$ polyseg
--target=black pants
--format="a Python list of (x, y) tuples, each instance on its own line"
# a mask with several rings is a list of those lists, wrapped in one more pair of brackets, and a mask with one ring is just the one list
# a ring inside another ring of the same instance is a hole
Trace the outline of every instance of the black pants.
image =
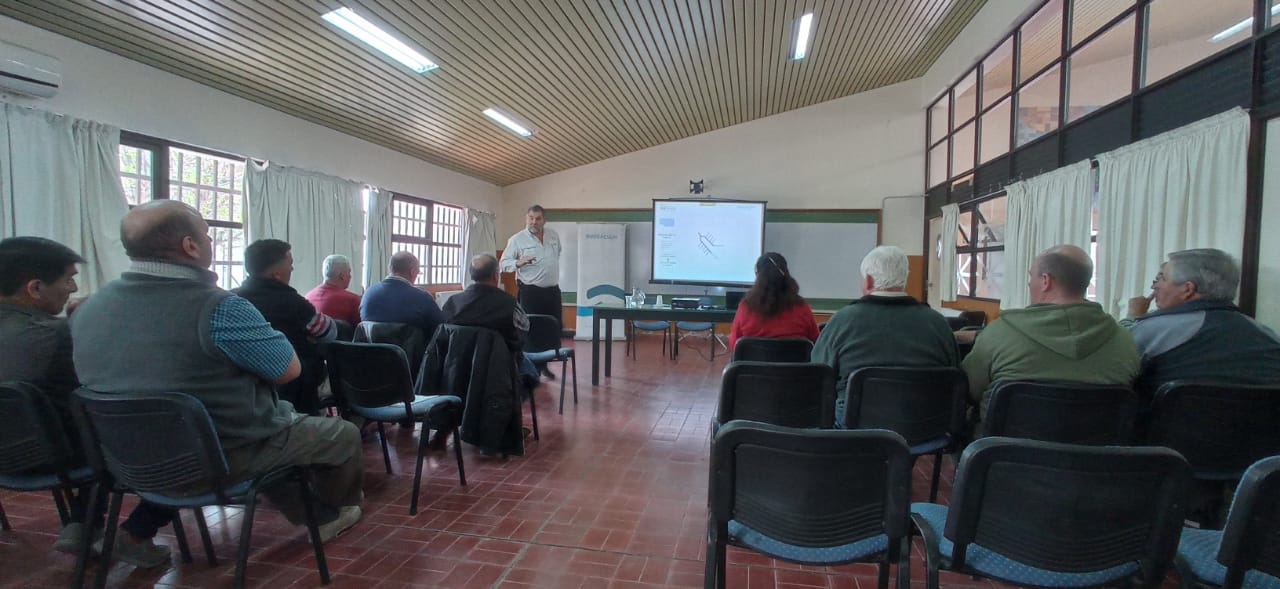
[(562, 295), (561, 290), (558, 286), (546, 287), (540, 287), (522, 283), (518, 283), (518, 301), (527, 314), (543, 314), (555, 317), (558, 327), (562, 328)]
[[(120, 528), (136, 538), (143, 539), (154, 538), (160, 529), (172, 523), (173, 518), (177, 516), (177, 511), (155, 505), (145, 501), (140, 501), (124, 521), (120, 523)], [(101, 485), (96, 512), (92, 514), (87, 514), (90, 486), (75, 488), (70, 494), (68, 505), (72, 522), (91, 523), (94, 528), (102, 527), (108, 507), (109, 495), (106, 485)]]

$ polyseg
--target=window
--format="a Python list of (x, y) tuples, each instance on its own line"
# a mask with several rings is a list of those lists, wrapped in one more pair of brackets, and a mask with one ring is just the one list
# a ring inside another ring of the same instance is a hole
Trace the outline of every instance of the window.
[(431, 285), (461, 284), (461, 270), (464, 209), (401, 194), (393, 194), (392, 247), (394, 251), (408, 251), (414, 254), (420, 262), (418, 283)]
[(1076, 120), (1131, 93), (1133, 65), (1133, 30), (1135, 17), (1131, 15), (1112, 28), (1079, 49), (1069, 60), (1069, 78), (1067, 123)]
[(996, 196), (962, 206), (959, 218), (959, 229), (957, 233), (957, 295), (998, 300), (1001, 296), (1005, 272), (1004, 261), (1004, 243), (1007, 197), (1002, 193)]
[(196, 208), (209, 226), (214, 255), (211, 270), (217, 274), (219, 286), (226, 289), (237, 288), (245, 278), (243, 251), (247, 244), (244, 223), (245, 208), (243, 159), (230, 154), (221, 154), (130, 133), (123, 133), (119, 150), (121, 183), (130, 207), (158, 198), (180, 200)]
[(1212, 2), (1190, 2), (1186, 0), (1155, 0), (1148, 7), (1144, 85), (1155, 83), (1192, 64), (1249, 37), (1251, 31), (1253, 2), (1249, 0), (1216, 0)]

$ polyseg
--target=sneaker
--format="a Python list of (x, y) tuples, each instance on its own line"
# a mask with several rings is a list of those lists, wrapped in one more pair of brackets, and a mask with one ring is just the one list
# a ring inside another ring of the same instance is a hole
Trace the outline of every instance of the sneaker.
[[(59, 532), (53, 545), (53, 549), (58, 552), (74, 555), (78, 554), (82, 543), (84, 539), (85, 527), (83, 523), (73, 522), (64, 526)], [(101, 538), (102, 529), (98, 529), (98, 537)]]
[(338, 515), (333, 521), (319, 525), (319, 535), (322, 543), (327, 543), (358, 522), (362, 516), (362, 512), (360, 506), (346, 506), (340, 508)]
[[(135, 540), (127, 533), (120, 531), (116, 534), (112, 555), (113, 559), (133, 565), (139, 568), (149, 569), (169, 564), (171, 560), (171, 553), (167, 546), (156, 545), (152, 539)], [(101, 554), (102, 539), (95, 543), (95, 547)]]

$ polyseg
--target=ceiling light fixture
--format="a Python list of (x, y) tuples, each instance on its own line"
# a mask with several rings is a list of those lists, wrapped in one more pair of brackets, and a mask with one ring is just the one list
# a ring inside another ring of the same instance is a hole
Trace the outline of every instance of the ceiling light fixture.
[[(1251, 27), (1254, 21), (1253, 17), (1249, 17), (1222, 31), (1214, 35), (1210, 38), (1210, 42), (1217, 43), (1236, 35), (1245, 30)], [(1280, 14), (1280, 3), (1270, 8), (1270, 14), (1273, 16)]]
[(793, 52), (793, 60), (801, 60), (806, 58), (810, 41), (812, 34), (812, 29), (813, 13), (807, 13), (800, 17), (797, 29), (795, 44)]
[(348, 8), (343, 7), (324, 14), (323, 19), (419, 74), (438, 68), (438, 65), (431, 60)]
[(507, 115), (492, 108), (483, 111), (484, 115), (522, 137), (530, 137), (533, 133), (529, 129), (521, 125)]

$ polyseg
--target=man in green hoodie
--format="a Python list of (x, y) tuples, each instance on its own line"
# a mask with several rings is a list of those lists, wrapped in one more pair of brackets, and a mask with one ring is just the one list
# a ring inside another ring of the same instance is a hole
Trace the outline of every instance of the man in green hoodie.
[(1084, 300), (1094, 268), (1088, 254), (1076, 246), (1060, 245), (1041, 252), (1031, 265), (1029, 285), (1031, 305), (1025, 308), (1002, 311), (1001, 316), (981, 333), (962, 365), (969, 379), (971, 400), (980, 407), (978, 416), (986, 415), (989, 385), (1001, 380), (1024, 380), (1070, 382), (1085, 384), (1131, 384), (1138, 374), (1139, 360), (1133, 337), (1097, 304)]

